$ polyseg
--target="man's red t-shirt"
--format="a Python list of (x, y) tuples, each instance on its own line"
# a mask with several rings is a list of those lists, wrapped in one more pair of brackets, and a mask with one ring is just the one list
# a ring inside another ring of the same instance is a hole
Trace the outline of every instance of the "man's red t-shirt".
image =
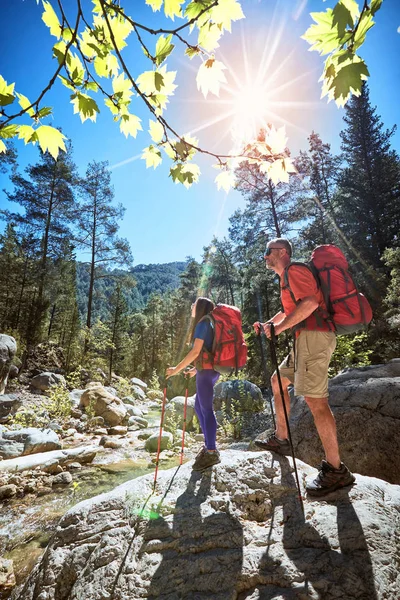
[[(308, 296), (315, 296), (321, 309), (326, 313), (326, 306), (324, 301), (322, 292), (319, 288), (312, 273), (307, 267), (298, 265), (291, 265), (288, 269), (289, 286), (297, 302)], [(318, 315), (319, 318), (316, 317), (317, 308), (303, 323), (302, 329), (322, 331), (331, 331), (329, 324)], [(284, 276), (282, 275), (280, 283), (281, 287), (281, 302), (286, 316), (290, 315), (297, 306), (290, 293), (289, 289), (284, 289)]]

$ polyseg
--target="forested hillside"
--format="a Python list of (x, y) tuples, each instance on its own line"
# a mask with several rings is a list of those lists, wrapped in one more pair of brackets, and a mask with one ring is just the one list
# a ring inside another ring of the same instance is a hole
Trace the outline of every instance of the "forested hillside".
[[(375, 319), (368, 332), (339, 338), (332, 369), (337, 370), (346, 366), (384, 361), (399, 355), (400, 275), (400, 159), (391, 146), (393, 130), (386, 130), (375, 107), (370, 104), (368, 88), (364, 86), (361, 96), (352, 98), (344, 109), (341, 155), (335, 155), (317, 132), (310, 132), (308, 147), (292, 158), (297, 170), (287, 181), (275, 184), (257, 163), (245, 163), (236, 171), (237, 187), (245, 199), (245, 208), (231, 215), (228, 238), (211, 240), (200, 261), (192, 260), (164, 265), (142, 265), (132, 268), (132, 253), (128, 242), (117, 235), (125, 209), (115, 201), (107, 163), (90, 163), (84, 176), (80, 175), (72, 159), (72, 149), (68, 148), (55, 160), (48, 154), (39, 154), (37, 163), (20, 172), (16, 154), (0, 155), (1, 167), (11, 178), (14, 189), (7, 197), (19, 210), (3, 210), (1, 215), (7, 225), (0, 240), (0, 331), (17, 337), (20, 356), (40, 341), (52, 340), (64, 347), (69, 370), (81, 365), (88, 369), (100, 368), (126, 376), (151, 377), (154, 371), (162, 375), (167, 364), (176, 364), (186, 349), (190, 325), (190, 306), (197, 295), (240, 306), (249, 346), (249, 361), (245, 375), (260, 383), (263, 379), (258, 342), (253, 335), (251, 325), (255, 320), (267, 320), (280, 309), (278, 283), (274, 275), (266, 271), (263, 256), (266, 242), (274, 237), (289, 236), (295, 248), (295, 260), (308, 259), (311, 251), (317, 244), (336, 243), (348, 257), (353, 275), (373, 306)], [(88, 262), (84, 265), (75, 260), (77, 250), (88, 252)], [(289, 335), (280, 344), (280, 353), (285, 352), (291, 340)]]
[[(171, 263), (161, 264), (138, 265), (128, 270), (128, 274), (132, 276), (134, 285), (125, 289), (123, 294), (129, 312), (135, 312), (143, 309), (152, 293), (158, 294), (178, 288), (181, 280), (179, 276), (185, 269), (188, 262), (175, 262)], [(120, 270), (104, 271), (104, 272), (96, 287), (96, 292), (93, 299), (93, 315), (101, 320), (106, 320), (110, 318), (109, 307), (109, 302), (112, 296), (115, 284), (115, 279), (126, 276), (126, 272)], [(87, 296), (89, 285), (90, 271), (87, 264), (77, 261), (77, 295), (79, 314), (82, 321), (84, 321), (87, 308)]]

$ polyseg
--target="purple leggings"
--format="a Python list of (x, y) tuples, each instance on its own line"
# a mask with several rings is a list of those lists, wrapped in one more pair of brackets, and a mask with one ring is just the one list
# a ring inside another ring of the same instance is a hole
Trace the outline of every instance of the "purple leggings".
[(213, 388), (219, 377), (219, 373), (211, 369), (204, 369), (196, 373), (196, 388), (195, 411), (200, 423), (201, 429), (204, 435), (206, 448), (212, 450), (216, 450), (216, 437), (217, 423), (213, 407)]

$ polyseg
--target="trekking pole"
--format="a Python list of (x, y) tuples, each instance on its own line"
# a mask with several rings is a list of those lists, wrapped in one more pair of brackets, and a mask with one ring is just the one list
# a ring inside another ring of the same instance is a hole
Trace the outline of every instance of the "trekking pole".
[[(261, 333), (263, 329), (262, 328), (261, 323), (259, 323), (259, 330), (257, 336), (258, 336), (260, 348), (262, 365), (263, 365), (264, 377), (265, 386), (267, 386), (267, 382), (268, 376), (267, 372), (266, 361)], [(274, 410), (271, 395), (269, 397), (270, 408), (274, 427), (274, 430), (276, 430), (276, 424)]]
[(163, 426), (165, 410), (166, 399), (167, 389), (167, 383), (166, 381), (165, 386), (163, 391), (162, 412), (161, 410), (160, 428), (158, 442), (157, 454), (156, 459), (156, 466), (155, 470), (153, 488), (153, 493), (154, 491), (156, 486), (157, 476), (158, 474), (159, 458), (161, 446), (161, 441)]
[(276, 339), (274, 323), (270, 322), (270, 330), (271, 334), (270, 343), (270, 349), (272, 361), (276, 370), (278, 382), (284, 413), (285, 419), (292, 456), (294, 467), (296, 481), (301, 508), (304, 516), (304, 508), (303, 499), (301, 495), (300, 485), (299, 480), (294, 451), (288, 417), (284, 396), (283, 388), (282, 383), (276, 352)]
[(187, 407), (188, 395), (189, 379), (189, 375), (185, 373), (185, 377), (187, 381), (186, 384), (185, 394), (184, 409), (183, 420), (182, 441), (182, 446), (180, 458), (180, 464), (181, 466), (183, 462), (184, 452), (184, 443), (185, 439), (186, 423)]

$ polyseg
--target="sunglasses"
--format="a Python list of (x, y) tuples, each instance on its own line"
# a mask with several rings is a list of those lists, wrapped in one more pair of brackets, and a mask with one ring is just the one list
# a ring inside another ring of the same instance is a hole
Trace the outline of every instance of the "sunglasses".
[(286, 249), (282, 247), (267, 247), (265, 251), (264, 258), (265, 258), (270, 255), (272, 250), (277, 249), (281, 250), (282, 249)]

